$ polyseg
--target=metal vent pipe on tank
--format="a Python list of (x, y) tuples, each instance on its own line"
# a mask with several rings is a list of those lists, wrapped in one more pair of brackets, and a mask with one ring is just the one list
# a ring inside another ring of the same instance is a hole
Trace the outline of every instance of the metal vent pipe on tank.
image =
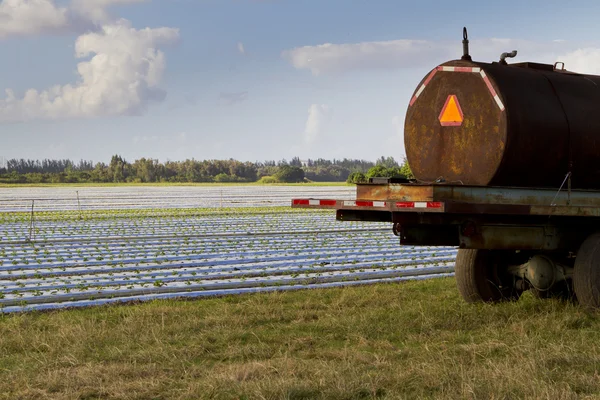
[(462, 40), (463, 46), (463, 55), (460, 59), (467, 61), (472, 61), (472, 59), (469, 53), (469, 43), (467, 29), (466, 27), (463, 27), (463, 42)]

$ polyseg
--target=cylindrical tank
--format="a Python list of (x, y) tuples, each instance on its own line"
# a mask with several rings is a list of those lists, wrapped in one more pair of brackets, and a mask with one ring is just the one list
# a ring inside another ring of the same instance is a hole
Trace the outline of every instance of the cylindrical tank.
[(405, 143), (407, 159), (416, 178), (422, 182), (440, 181), (470, 185), (537, 187), (559, 188), (571, 171), (571, 187), (577, 189), (600, 189), (600, 76), (578, 74), (555, 69), (553, 65), (526, 63), (506, 65), (499, 63), (484, 63), (456, 60), (434, 68), (419, 84), (410, 102), (405, 121)]

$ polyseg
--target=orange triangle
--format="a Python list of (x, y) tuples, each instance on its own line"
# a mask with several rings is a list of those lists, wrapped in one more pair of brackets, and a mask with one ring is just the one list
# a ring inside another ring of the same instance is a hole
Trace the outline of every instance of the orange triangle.
[(439, 116), (439, 119), (442, 126), (459, 126), (462, 124), (464, 117), (458, 100), (456, 95), (449, 95), (445, 103)]

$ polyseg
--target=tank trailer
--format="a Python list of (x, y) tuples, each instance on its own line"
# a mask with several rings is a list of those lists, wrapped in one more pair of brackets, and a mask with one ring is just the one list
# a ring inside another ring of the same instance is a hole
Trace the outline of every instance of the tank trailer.
[(377, 221), (390, 223), (402, 246), (456, 246), (458, 250), (455, 266), (455, 275), (459, 292), (467, 302), (497, 302), (517, 299), (527, 289), (539, 297), (572, 296), (589, 309), (600, 309), (600, 95), (600, 77), (567, 71), (563, 63), (547, 64), (530, 62), (508, 63), (507, 59), (516, 56), (516, 51), (503, 53), (497, 62), (487, 63), (473, 61), (469, 52), (469, 40), (463, 28), (463, 57), (436, 66), (418, 84), (409, 102), (405, 120), (404, 136), (407, 159), (415, 178), (410, 180), (395, 178), (371, 178), (368, 183), (356, 185), (356, 200), (314, 199), (294, 199), (291, 207), (333, 209), (339, 221)]

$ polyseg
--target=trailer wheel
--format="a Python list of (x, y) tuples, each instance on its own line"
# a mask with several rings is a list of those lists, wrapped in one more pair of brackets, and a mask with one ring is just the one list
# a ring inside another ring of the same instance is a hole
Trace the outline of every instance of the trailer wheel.
[(586, 308), (591, 309), (596, 309), (600, 308), (600, 233), (596, 233), (589, 236), (583, 243), (579, 249), (576, 256), (573, 277), (574, 292), (580, 304)]
[(455, 267), (455, 276), (459, 292), (465, 301), (469, 303), (484, 302), (497, 302), (509, 300), (517, 300), (520, 296), (521, 292), (515, 289), (512, 283), (512, 279), (507, 271), (508, 263), (506, 251), (492, 250), (459, 249), (456, 260)]

